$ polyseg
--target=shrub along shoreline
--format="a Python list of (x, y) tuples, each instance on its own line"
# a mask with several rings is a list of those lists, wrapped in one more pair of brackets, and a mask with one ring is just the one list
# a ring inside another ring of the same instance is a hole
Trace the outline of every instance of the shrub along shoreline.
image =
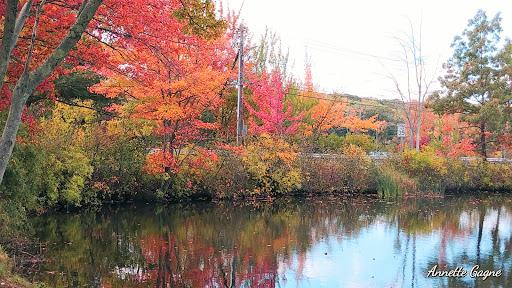
[[(398, 154), (390, 154), (389, 158), (372, 161), (365, 153), (354, 146), (346, 150), (344, 155), (327, 155), (320, 157), (309, 154), (295, 154), (283, 152), (279, 143), (272, 143), (267, 146), (258, 146), (258, 155), (252, 154), (248, 156), (243, 154), (227, 153), (220, 156), (222, 165), (213, 167), (202, 174), (184, 170), (187, 175), (195, 175), (195, 183), (186, 182), (190, 177), (175, 178), (177, 186), (172, 186), (163, 199), (173, 200), (198, 196), (213, 199), (224, 199), (269, 198), (289, 195), (298, 196), (312, 194), (335, 194), (346, 193), (377, 194), (381, 196), (422, 195), (442, 195), (446, 193), (471, 193), (480, 191), (499, 192), (512, 192), (512, 166), (501, 163), (491, 163), (479, 158), (472, 161), (466, 161), (459, 158), (440, 157), (428, 149), (420, 152), (413, 150)], [(179, 191), (173, 190), (172, 187), (188, 187)]]
[[(134, 201), (168, 201), (225, 199), (229, 200), (260, 199), (291, 195), (296, 196), (312, 194), (339, 193), (362, 193), (389, 196), (454, 193), (465, 193), (479, 191), (499, 192), (512, 190), (512, 165), (505, 163), (490, 163), (481, 158), (469, 161), (456, 157), (441, 157), (428, 147), (420, 152), (409, 150), (402, 153), (389, 153), (385, 159), (372, 160), (359, 146), (351, 145), (336, 154), (322, 154), (302, 153), (292, 144), (280, 138), (262, 136), (241, 149), (232, 147), (217, 150), (212, 157), (212, 152), (186, 154), (188, 164), (173, 170), (163, 167), (156, 173), (147, 173), (143, 164), (144, 155), (139, 154), (132, 161), (139, 164), (122, 170), (105, 171), (110, 163), (96, 164), (92, 173), (80, 180), (81, 184), (69, 187), (76, 175), (66, 170), (59, 175), (49, 175), (46, 179), (43, 172), (31, 173), (42, 168), (35, 165), (26, 165), (38, 160), (31, 157), (14, 158), (15, 165), (11, 165), (4, 182), (0, 187), (0, 218), (9, 224), (7, 213), (41, 213), (99, 206), (105, 203), (120, 203)], [(22, 217), (14, 217), (18, 220), (10, 219), (12, 227), (21, 227)], [(67, 185), (51, 182), (56, 178)], [(32, 149), (23, 145), (20, 149)], [(102, 171), (100, 175), (95, 175), (96, 171)], [(1, 233), (8, 224), (0, 228)], [(22, 165), (25, 171), (18, 171)]]
[[(30, 234), (23, 225), (28, 214), (39, 214), (48, 212), (101, 206), (105, 203), (120, 203), (143, 200), (147, 202), (186, 201), (223, 199), (231, 201), (271, 200), (280, 197), (297, 197), (313, 195), (360, 194), (377, 194), (381, 197), (397, 197), (408, 195), (442, 195), (446, 193), (469, 193), (479, 191), (512, 192), (512, 166), (500, 163), (489, 163), (482, 159), (466, 162), (458, 158), (440, 157), (427, 148), (420, 152), (413, 150), (398, 154), (389, 154), (388, 158), (373, 161), (358, 146), (349, 146), (339, 154), (320, 156), (296, 151), (293, 145), (279, 138), (262, 137), (257, 141), (250, 143), (243, 149), (225, 149), (216, 153), (215, 157), (206, 157), (198, 153), (189, 155), (191, 162), (197, 164), (180, 167), (179, 173), (168, 173), (148, 174), (140, 168), (136, 174), (121, 175), (122, 181), (134, 181), (129, 183), (110, 182), (117, 185), (97, 185), (98, 179), (80, 187), (72, 198), (61, 196), (70, 191), (57, 190), (57, 194), (47, 194), (48, 190), (31, 191), (30, 188), (46, 186), (23, 186), (27, 191), (4, 191), (0, 200), (0, 245), (9, 245), (9, 241)], [(2, 264), (0, 274), (7, 279), (19, 279), (10, 274), (10, 265)], [(0, 257), (4, 263), (10, 262), (3, 251)], [(10, 284), (6, 287), (28, 287), (23, 284)], [(44, 184), (47, 180), (43, 178), (36, 180)], [(130, 167), (130, 174), (138, 170)], [(25, 179), (33, 177), (28, 172)], [(110, 180), (103, 178), (103, 184)]]

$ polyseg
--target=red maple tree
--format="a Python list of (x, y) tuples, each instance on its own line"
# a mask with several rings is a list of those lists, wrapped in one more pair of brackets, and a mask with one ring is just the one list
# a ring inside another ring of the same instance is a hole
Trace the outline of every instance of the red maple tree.
[(292, 116), (293, 110), (293, 106), (291, 101), (285, 101), (285, 97), (290, 87), (283, 84), (281, 73), (275, 70), (270, 73), (264, 72), (259, 75), (253, 73), (249, 74), (249, 87), (252, 92), (252, 102), (254, 102), (254, 108), (250, 101), (245, 101), (245, 105), (252, 117), (249, 120), (249, 132), (260, 135), (265, 133), (272, 135), (291, 135), (296, 132), (303, 116), (302, 114)]

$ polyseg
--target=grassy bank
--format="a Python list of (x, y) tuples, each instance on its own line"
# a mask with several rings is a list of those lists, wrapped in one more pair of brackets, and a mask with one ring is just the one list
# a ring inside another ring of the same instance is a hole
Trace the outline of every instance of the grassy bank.
[(31, 283), (21, 277), (17, 275), (12, 272), (13, 266), (13, 260), (9, 258), (7, 254), (3, 250), (0, 245), (0, 287), (13, 288), (34, 288), (40, 286)]

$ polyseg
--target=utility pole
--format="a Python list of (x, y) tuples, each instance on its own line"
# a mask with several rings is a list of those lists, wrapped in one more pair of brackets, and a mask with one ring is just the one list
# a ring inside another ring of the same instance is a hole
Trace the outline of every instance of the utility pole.
[(243, 99), (243, 42), (243, 35), (245, 27), (241, 24), (239, 28), (239, 53), (238, 57), (239, 63), (238, 86), (238, 92), (237, 115), (237, 145), (241, 145), (243, 141), (242, 142), (243, 132)]
[(379, 127), (377, 127), (377, 129), (375, 131), (376, 135), (375, 136), (375, 151), (378, 152), (378, 133)]

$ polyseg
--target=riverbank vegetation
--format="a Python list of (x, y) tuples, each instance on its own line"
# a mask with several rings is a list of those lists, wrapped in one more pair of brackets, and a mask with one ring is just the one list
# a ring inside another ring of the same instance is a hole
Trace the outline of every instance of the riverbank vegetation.
[(0, 287), (15, 288), (21, 288), (38, 287), (35, 285), (30, 283), (25, 279), (13, 273), (12, 272), (13, 267), (13, 262), (3, 250), (1, 245), (0, 247)]
[[(269, 31), (257, 41), (255, 37), (240, 38), (242, 28), (237, 14), (217, 7), (209, 0), (185, 1), (130, 2), (110, 0), (100, 6), (80, 40), (56, 66), (28, 95), (18, 95), (18, 88), (28, 75), (37, 74), (46, 59), (55, 59), (52, 53), (73, 23), (76, 13), (88, 5), (54, 3), (50, 1), (9, 2), (0, 5), (2, 14), (14, 8), (26, 22), (11, 48), (0, 53), (8, 56), (0, 97), (0, 127), (6, 129), (0, 147), (7, 164), (0, 178), (0, 244), (10, 240), (23, 231), (21, 223), (26, 214), (136, 200), (163, 201), (186, 198), (229, 199), (272, 199), (283, 195), (335, 193), (377, 193), (388, 196), (411, 194), (441, 194), (447, 191), (512, 190), (512, 169), (507, 162), (488, 163), (486, 156), (510, 157), (510, 140), (512, 44), (508, 40), (499, 42), (500, 22), (499, 14), (490, 21), (481, 10), (454, 44), (457, 48), (442, 82), (443, 90), (434, 93), (425, 105), (360, 97), (338, 93), (319, 93), (314, 85), (310, 60), (305, 67), (305, 80), (294, 77), (287, 68), (288, 56), (276, 35)], [(237, 141), (237, 91), (232, 85), (237, 78), (238, 40), (245, 46), (242, 113), (248, 132)], [(404, 122), (406, 127), (421, 127), (406, 130), (407, 143), (419, 143), (418, 152), (413, 146), (401, 145), (396, 135), (397, 125)], [(13, 122), (11, 115), (20, 114), (21, 123), (14, 134), (16, 141), (11, 156)], [(406, 117), (402, 110), (412, 112), (422, 110), (422, 117)], [(8, 29), (8, 16), (0, 28)], [(10, 105), (23, 97), (21, 105)]]
[[(287, 72), (288, 54), (281, 48), (278, 36), (269, 31), (256, 42), (253, 37), (240, 38), (241, 26), (235, 13), (218, 9), (208, 0), (177, 4), (171, 1), (161, 1), (157, 22), (141, 23), (144, 14), (154, 10), (145, 4), (127, 5), (112, 0), (117, 6), (102, 5), (97, 12), (103, 19), (93, 19), (76, 48), (53, 73), (27, 100), (14, 148), (0, 186), (2, 213), (41, 213), (50, 209), (65, 209), (133, 200), (170, 200), (184, 197), (213, 198), (272, 198), (287, 194), (362, 192), (387, 195), (477, 190), (507, 190), (511, 188), (509, 162), (487, 163), (484, 156), (508, 156), (510, 145), (510, 100), (512, 95), (508, 79), (511, 66), (510, 41), (499, 42), (500, 18), (487, 19), (485, 12), (479, 11), (468, 27), (454, 43), (457, 48), (443, 84), (444, 90), (436, 92), (421, 110), (423, 115), (416, 118), (417, 103), (365, 98), (337, 93), (328, 94), (316, 92), (311, 71), (311, 58), (306, 63), (304, 80), (299, 79)], [(0, 102), (0, 125), (6, 126), (13, 87), (21, 76), (18, 69), (26, 62), (37, 67), (60, 41), (55, 37), (33, 50), (33, 60), (22, 54), (36, 42), (22, 38), (13, 49), (15, 57), (10, 60)], [(237, 142), (237, 90), (229, 84), (236, 79), (237, 53), (236, 41), (243, 41), (245, 49), (243, 118), (247, 126), (247, 135)], [(41, 2), (40, 6), (53, 7), (40, 15), (30, 15), (20, 35), (30, 35), (36, 17), (41, 17), (35, 39), (42, 39), (54, 28), (47, 18), (61, 19), (70, 7)], [(501, 84), (489, 84), (486, 89), (468, 88), (475, 78), (499, 77)], [(403, 145), (395, 132), (401, 121), (408, 127)], [(472, 64), (473, 51), (483, 51), (475, 65), (463, 65), (458, 59), (464, 58)], [(475, 43), (473, 31), (485, 28), (481, 36), (485, 43)], [(468, 92), (480, 102), (465, 101)], [(115, 8), (123, 15), (108, 12)], [(422, 145), (415, 152), (414, 142)], [(418, 134), (421, 141), (413, 141)]]

